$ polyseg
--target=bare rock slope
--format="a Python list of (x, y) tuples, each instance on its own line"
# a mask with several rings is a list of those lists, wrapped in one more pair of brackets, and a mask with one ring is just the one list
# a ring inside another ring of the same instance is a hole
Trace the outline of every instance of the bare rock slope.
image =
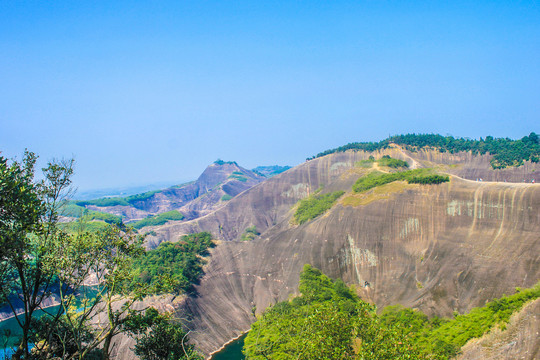
[(105, 206), (87, 205), (89, 209), (113, 214), (122, 217), (124, 221), (139, 220), (149, 216), (158, 214), (172, 210), (177, 210), (183, 213), (188, 220), (203, 216), (221, 207), (231, 198), (264, 180), (266, 178), (240, 166), (235, 162), (217, 161), (208, 166), (196, 181), (178, 186), (174, 186), (163, 190), (135, 196), (130, 202), (130, 206), (123, 205)]
[[(185, 299), (183, 310), (192, 317), (193, 339), (206, 354), (215, 351), (224, 343), (248, 329), (254, 318), (253, 313), (260, 313), (269, 305), (295, 294), (301, 269), (307, 262), (321, 269), (329, 276), (342, 279), (349, 284), (357, 284), (362, 297), (381, 306), (398, 303), (420, 309), (429, 314), (451, 315), (453, 311), (464, 312), (504, 293), (511, 293), (515, 286), (530, 287), (540, 279), (540, 185), (528, 183), (511, 183), (526, 175), (538, 181), (539, 167), (535, 164), (528, 164), (523, 168), (504, 170), (504, 174), (489, 168), (489, 157), (473, 157), (469, 154), (411, 153), (395, 148), (372, 154), (363, 152), (336, 153), (310, 161), (255, 186), (239, 195), (220, 209), (193, 221), (169, 224), (155, 229), (154, 241), (175, 240), (182, 234), (204, 230), (211, 231), (221, 242), (212, 252), (196, 296)], [(384, 153), (407, 161), (415, 167), (434, 167), (453, 175), (449, 183), (430, 185), (388, 184), (361, 196), (351, 194), (351, 186), (364, 170), (356, 167), (354, 163), (371, 155), (380, 158)], [(300, 226), (290, 224), (294, 204), (323, 186), (323, 193), (342, 189), (347, 192), (335, 206), (325, 214)], [(244, 229), (254, 224), (262, 235), (250, 243), (237, 241)]]

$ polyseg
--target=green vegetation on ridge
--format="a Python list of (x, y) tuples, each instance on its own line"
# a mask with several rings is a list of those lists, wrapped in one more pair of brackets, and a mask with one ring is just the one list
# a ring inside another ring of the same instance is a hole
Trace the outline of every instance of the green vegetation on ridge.
[(208, 255), (208, 248), (215, 246), (212, 240), (212, 235), (207, 232), (193, 234), (182, 236), (179, 242), (174, 243), (168, 242), (162, 242), (156, 249), (147, 251), (143, 256), (137, 259), (133, 266), (134, 270), (134, 282), (142, 281), (152, 287), (156, 287), (157, 292), (173, 292), (178, 294), (189, 290), (193, 284), (197, 283), (198, 279), (202, 274), (202, 265), (206, 262), (202, 257)]
[(108, 213), (101, 212), (88, 209), (78, 205), (75, 202), (71, 201), (61, 207), (61, 215), (69, 217), (80, 218), (84, 216), (86, 221), (100, 220), (110, 224), (119, 224), (122, 222), (122, 218), (118, 216)]
[(139, 203), (149, 199), (156, 194), (161, 192), (163, 190), (154, 190), (139, 194), (133, 195), (125, 197), (114, 197), (102, 198), (93, 200), (75, 201), (76, 205), (83, 206), (92, 205), (100, 207), (117, 206), (132, 206), (140, 209), (143, 207)]
[(321, 195), (319, 194), (315, 194), (301, 200), (293, 217), (294, 221), (298, 224), (302, 224), (317, 217), (325, 212), (333, 206), (337, 199), (343, 195), (345, 191), (337, 191), (335, 192)]
[(375, 187), (390, 183), (396, 181), (407, 181), (408, 183), (423, 184), (438, 184), (449, 181), (449, 176), (443, 175), (433, 174), (431, 169), (416, 169), (391, 173), (383, 173), (376, 171), (371, 172), (364, 176), (359, 178), (352, 187), (354, 192), (363, 192)]
[(278, 359), (297, 359), (301, 360), (326, 359), (348, 359), (352, 360), (383, 359), (448, 359), (456, 355), (464, 344), (469, 340), (483, 335), (495, 326), (505, 327), (511, 315), (521, 309), (523, 305), (529, 301), (540, 297), (540, 283), (528, 290), (519, 290), (516, 294), (491, 301), (483, 307), (474, 309), (468, 314), (458, 315), (453, 319), (443, 319), (436, 317), (430, 319), (422, 312), (397, 305), (384, 308), (381, 314), (377, 315), (375, 306), (362, 301), (353, 290), (349, 288), (340, 280), (333, 281), (320, 271), (306, 264), (300, 276), (299, 289), (301, 296), (276, 304), (265, 311), (252, 326), (245, 340), (244, 352), (249, 360)]
[(333, 149), (327, 150), (307, 159), (309, 160), (337, 152), (343, 152), (349, 150), (361, 150), (370, 152), (388, 148), (393, 143), (402, 146), (411, 151), (427, 147), (434, 148), (442, 152), (448, 152), (453, 153), (463, 151), (470, 151), (474, 154), (484, 154), (489, 153), (494, 156), (491, 161), (491, 166), (495, 169), (504, 168), (510, 166), (520, 166), (525, 161), (538, 162), (540, 159), (540, 141), (539, 136), (533, 132), (519, 140), (512, 140), (508, 138), (494, 138), (488, 135), (485, 139), (475, 140), (432, 134), (410, 134), (393, 136), (378, 142), (360, 142), (352, 143)]
[(176, 210), (170, 210), (172, 211), (165, 212), (157, 215), (151, 216), (133, 223), (129, 223), (128, 225), (133, 227), (137, 229), (140, 229), (146, 226), (156, 226), (165, 224), (169, 221), (178, 220), (182, 220), (185, 218), (183, 214)]

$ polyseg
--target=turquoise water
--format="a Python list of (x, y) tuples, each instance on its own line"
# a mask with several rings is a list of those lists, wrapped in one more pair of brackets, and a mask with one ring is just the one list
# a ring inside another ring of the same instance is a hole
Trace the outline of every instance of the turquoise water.
[[(20, 336), (22, 335), (22, 331), (15, 318), (14, 317), (0, 322), (0, 359), (4, 359), (9, 356), (13, 353), (11, 347), (18, 345), (18, 341)], [(45, 309), (49, 313), (53, 313), (59, 310), (59, 306), (55, 306)], [(36, 317), (40, 317), (44, 312), (43, 310), (36, 310)], [(9, 337), (6, 336), (6, 332), (10, 332)], [(21, 315), (20, 318), (22, 320), (24, 315)]]
[[(22, 333), (21, 329), (17, 322), (17, 321), (14, 317), (0, 322), (0, 360), (5, 358), (6, 352), (9, 353), (9, 349), (5, 350), (6, 346), (8, 348), (18, 344), (18, 340)], [(59, 309), (59, 305), (47, 308), (44, 310), (35, 310), (35, 318), (39, 318), (41, 316), (46, 312), (50, 314), (55, 314)], [(86, 292), (86, 295), (90, 297), (95, 296), (97, 292), (97, 288), (94, 286), (90, 286), (86, 287), (83, 287), (82, 291)], [(6, 331), (10, 332), (9, 338), (6, 338)], [(81, 305), (76, 301), (76, 307)], [(21, 320), (25, 317), (21, 314), (20, 318)]]
[(241, 337), (227, 345), (224, 349), (217, 353), (212, 356), (211, 360), (244, 360), (245, 356), (242, 353), (242, 349), (244, 344), (244, 340), (247, 334), (241, 335)]

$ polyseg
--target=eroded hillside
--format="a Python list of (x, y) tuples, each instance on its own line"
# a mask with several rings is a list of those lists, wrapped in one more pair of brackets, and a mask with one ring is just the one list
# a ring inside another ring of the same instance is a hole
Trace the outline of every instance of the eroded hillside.
[(155, 215), (174, 210), (180, 211), (187, 219), (195, 219), (219, 208), (235, 196), (264, 180), (264, 176), (257, 174), (240, 166), (235, 162), (227, 162), (219, 160), (206, 168), (196, 181), (158, 191), (154, 191), (125, 198), (118, 198), (104, 199), (113, 204), (109, 205), (103, 200), (78, 202), (91, 210), (113, 214), (122, 218), (124, 222), (140, 220)]
[[(293, 295), (297, 287), (298, 275), (305, 262), (312, 264), (331, 276), (341, 278), (349, 284), (357, 284), (361, 296), (381, 306), (398, 303), (421, 309), (429, 314), (451, 315), (453, 311), (466, 311), (504, 293), (511, 293), (515, 286), (529, 287), (540, 278), (540, 243), (537, 238), (540, 231), (540, 186), (532, 183), (509, 183), (526, 172), (538, 182), (538, 169), (529, 164), (512, 172), (507, 170), (508, 182), (494, 182), (501, 173), (488, 170), (489, 158), (469, 158), (468, 154), (437, 154), (437, 160), (428, 153), (412, 153), (394, 148), (373, 154), (362, 152), (337, 153), (310, 161), (264, 182), (241, 194), (221, 209), (195, 221), (167, 225), (156, 229), (157, 236), (154, 241), (174, 239), (180, 234), (203, 230), (211, 231), (222, 241), (213, 251), (197, 295), (186, 300), (184, 308), (193, 318), (194, 340), (207, 353), (215, 350), (228, 340), (247, 330), (254, 319), (253, 312), (261, 312), (269, 305)], [(404, 183), (393, 183), (376, 189), (370, 194), (372, 198), (353, 205), (344, 205), (351, 196), (351, 186), (364, 171), (354, 164), (373, 155), (378, 158), (384, 154), (405, 160), (415, 167), (436, 166), (439, 170), (460, 175), (474, 174), (472, 180), (453, 175), (450, 182), (438, 185), (408, 185)], [(328, 213), (300, 226), (290, 224), (294, 204), (324, 185), (324, 192), (343, 190), (348, 191)], [(254, 224), (262, 235), (249, 243), (237, 241), (243, 230)], [(477, 174), (481, 174), (482, 180), (476, 181)]]

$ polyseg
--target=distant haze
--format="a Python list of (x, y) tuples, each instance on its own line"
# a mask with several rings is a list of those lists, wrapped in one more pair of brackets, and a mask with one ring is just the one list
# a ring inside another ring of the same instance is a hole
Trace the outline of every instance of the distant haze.
[(41, 164), (54, 157), (76, 157), (75, 185), (81, 190), (126, 187), (166, 182), (170, 184), (193, 180), (217, 158), (236, 161), (248, 170), (260, 165), (297, 165), (316, 153), (355, 141), (377, 141), (401, 133), (435, 133), (474, 138), (491, 136), (517, 138), (539, 131), (540, 115), (540, 2), (524, 2), (387, 2), (383, 1), (281, 2), (238, 1), (80, 2), (63, 0), (48, 2), (1, 1), (0, 6), (0, 148), (3, 156), (21, 158), (25, 147), (41, 156)]

